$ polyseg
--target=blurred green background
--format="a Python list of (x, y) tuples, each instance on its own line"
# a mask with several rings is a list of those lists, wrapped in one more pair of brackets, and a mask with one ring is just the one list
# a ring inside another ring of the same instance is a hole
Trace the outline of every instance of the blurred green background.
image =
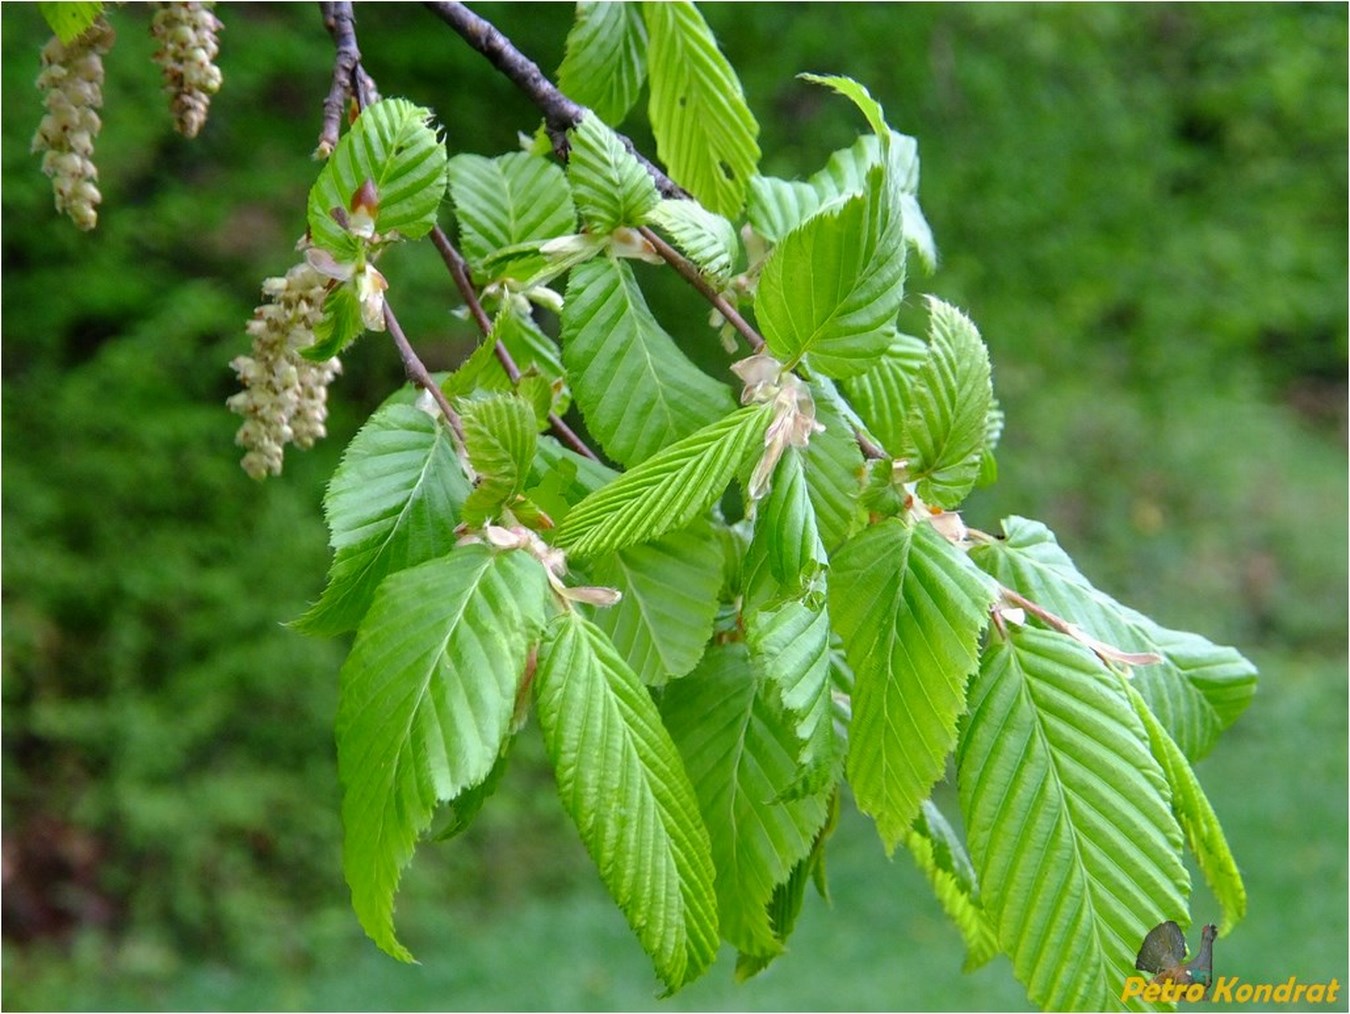
[[(331, 61), (330, 44), (313, 6), (225, 5), (224, 88), (195, 143), (172, 134), (142, 7), (116, 8), (98, 156), (104, 201), (93, 235), (57, 217), (29, 141), (42, 113), (33, 82), (45, 29), (34, 6), (3, 5), (3, 1005), (8, 1009), (995, 1009), (1027, 1006), (1005, 959), (965, 976), (959, 942), (909, 859), (886, 860), (867, 821), (848, 811), (830, 854), (833, 906), (811, 897), (788, 954), (758, 979), (737, 987), (727, 960), (673, 1001), (659, 1004), (651, 970), (565, 821), (534, 737), (469, 835), (418, 854), (399, 899), (400, 934), (424, 964), (400, 967), (363, 939), (343, 887), (332, 727), (343, 644), (306, 640), (280, 626), (319, 594), (328, 558), (319, 507), (324, 482), (358, 423), (402, 378), (388, 343), (362, 341), (334, 388), (329, 439), (261, 486), (240, 471), (226, 399), (260, 282), (293, 264)], [(990, 344), (1007, 421), (998, 485), (973, 497), (966, 517), (981, 528), (1014, 511), (1046, 521), (1096, 583), (1163, 622), (1237, 645), (1263, 669), (1257, 701), (1199, 769), (1248, 881), (1250, 917), (1216, 948), (1216, 969), (1254, 981), (1347, 979), (1346, 8), (1342, 5), (809, 5), (705, 7), (761, 122), (764, 173), (806, 176), (863, 128), (846, 103), (792, 77), (801, 70), (846, 73), (868, 84), (899, 128), (919, 137), (924, 175), (920, 196), (944, 257), (937, 274), (910, 280), (968, 309)], [(357, 6), (366, 65), (384, 90), (435, 108), (454, 151), (504, 152), (537, 123), (535, 113), (444, 27), (415, 6)], [(473, 335), (448, 312), (458, 300), (428, 246), (386, 261), (401, 318), (434, 369), (451, 365)], [(560, 62), (570, 6), (480, 6), (548, 71)], [(653, 271), (653, 301), (670, 330), (706, 340), (703, 308)], [(1218, 915), (1199, 883), (1195, 919)], [(654, 152), (639, 113), (630, 133)]]

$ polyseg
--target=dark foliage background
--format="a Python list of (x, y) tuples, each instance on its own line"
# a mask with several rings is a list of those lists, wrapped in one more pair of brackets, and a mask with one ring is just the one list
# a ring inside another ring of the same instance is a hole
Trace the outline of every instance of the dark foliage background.
[[(32, 84), (45, 29), (34, 6), (3, 6), (3, 809), (4, 1005), (9, 1008), (631, 1008), (656, 1006), (650, 970), (565, 824), (534, 740), (470, 835), (419, 856), (400, 901), (400, 924), (425, 966), (400, 968), (362, 940), (341, 882), (332, 724), (343, 645), (306, 640), (280, 626), (319, 592), (328, 556), (318, 504), (339, 453), (365, 414), (402, 379), (391, 347), (367, 337), (335, 387), (330, 439), (261, 486), (239, 471), (226, 399), (260, 281), (294, 262), (332, 50), (313, 6), (225, 5), (224, 87), (197, 142), (172, 134), (141, 7), (116, 8), (98, 158), (104, 200), (97, 232), (83, 235), (53, 213), (49, 188), (27, 146), (42, 112)], [(1260, 980), (1346, 978), (1346, 9), (1341, 5), (736, 5), (705, 8), (762, 124), (763, 172), (806, 176), (862, 128), (845, 103), (792, 78), (800, 70), (847, 73), (868, 84), (895, 124), (920, 139), (923, 202), (944, 256), (939, 273), (910, 282), (967, 308), (989, 340), (1007, 420), (999, 485), (976, 496), (966, 515), (983, 528), (1011, 511), (1044, 519), (1097, 583), (1164, 622), (1237, 644), (1264, 668), (1258, 701), (1200, 770), (1249, 880), (1250, 919), (1217, 947), (1219, 972)], [(757, 981), (735, 988), (727, 962), (675, 1001), (682, 1008), (993, 1008), (1025, 1005), (1005, 963), (962, 977), (958, 941), (908, 860), (886, 861), (864, 821), (848, 815), (833, 851), (834, 910), (810, 901), (789, 954)], [(513, 89), (419, 7), (358, 6), (365, 63), (382, 88), (436, 108), (454, 151), (509, 151), (538, 118)], [(454, 363), (472, 336), (429, 246), (386, 264), (401, 318), (434, 369)], [(481, 5), (546, 70), (560, 62), (570, 6)], [(658, 313), (673, 332), (701, 336), (705, 311), (677, 284), (651, 274)], [(630, 133), (654, 152), (640, 114)], [(1196, 918), (1214, 908), (1199, 886)]]

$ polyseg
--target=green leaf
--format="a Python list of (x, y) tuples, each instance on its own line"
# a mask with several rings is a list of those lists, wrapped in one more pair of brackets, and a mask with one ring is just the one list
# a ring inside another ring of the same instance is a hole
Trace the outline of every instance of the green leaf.
[(882, 107), (871, 95), (867, 88), (852, 78), (835, 75), (819, 75), (811, 73), (802, 73), (797, 75), (801, 79), (827, 87), (850, 99), (865, 116), (876, 135), (883, 136), (890, 134), (890, 129), (885, 119)]
[(570, 611), (555, 619), (540, 650), (536, 686), (539, 719), (561, 797), (602, 877), (671, 993), (698, 977), (714, 959), (718, 940), (718, 917), (708, 834), (679, 755), (647, 691), (598, 627)]
[(969, 708), (957, 754), (959, 792), (971, 855), (981, 887), (981, 900), (1032, 1002), (1047, 1010), (1111, 1009), (1119, 1005), (1121, 985), (1132, 972), (1136, 950), (1149, 928), (1169, 918), (1185, 925), (1188, 878), (1180, 859), (1181, 833), (1167, 803), (1167, 783), (1147, 744), (1147, 734), (1118, 687), (1118, 681), (1086, 649), (1060, 634), (1023, 628), (991, 641), (969, 693)]
[(810, 605), (801, 600), (791, 600), (772, 609), (752, 611), (746, 621), (746, 641), (755, 673), (777, 689), (783, 705), (793, 720), (798, 744), (798, 776), (785, 792), (789, 796), (813, 795), (836, 781), (836, 765), (842, 758), (843, 743), (834, 730), (830, 656), (830, 623), (823, 601)]
[(759, 159), (758, 125), (746, 104), (738, 77), (719, 49), (708, 26), (693, 4), (684, 2), (643, 3), (643, 12), (649, 36), (648, 56), (650, 79), (649, 115), (659, 158), (668, 168), (671, 177), (710, 210), (730, 218), (738, 217), (745, 200), (746, 189)]
[(817, 211), (823, 202), (820, 193), (808, 182), (790, 181), (756, 175), (751, 179), (747, 204), (747, 216), (754, 231), (771, 242), (776, 243)]
[(616, 134), (595, 115), (588, 113), (576, 124), (571, 134), (568, 173), (578, 210), (589, 232), (599, 235), (608, 234), (621, 227), (635, 227), (643, 223), (647, 214), (660, 200), (653, 179), (619, 140)]
[(846, 772), (860, 809), (873, 816), (888, 853), (905, 836), (921, 804), (943, 773), (946, 759), (956, 741), (957, 720), (965, 703), (965, 680), (977, 666), (979, 637), (987, 621), (993, 594), (962, 553), (924, 523), (911, 525), (889, 518), (855, 536), (835, 554), (830, 577), (829, 601), (832, 623), (841, 636), (856, 679)]
[(827, 204), (842, 198), (864, 193), (868, 172), (877, 166), (885, 166), (893, 187), (892, 199), (899, 209), (904, 240), (917, 254), (930, 272), (936, 266), (937, 254), (930, 228), (924, 217), (916, 196), (919, 179), (919, 162), (915, 138), (892, 131), (884, 150), (881, 138), (871, 134), (860, 136), (851, 147), (833, 152), (826, 165), (806, 182), (760, 177), (752, 179), (748, 205), (750, 223), (757, 233), (776, 243)]
[(735, 405), (730, 389), (695, 367), (653, 317), (627, 263), (610, 257), (599, 257), (572, 270), (566, 294), (562, 324), (563, 360), (571, 376), (573, 393), (590, 431), (610, 457), (626, 465), (634, 465), (731, 411)]
[(623, 595), (616, 605), (596, 611), (595, 621), (644, 683), (655, 686), (688, 674), (698, 663), (713, 632), (722, 580), (722, 554), (707, 524), (700, 524), (642, 545), (628, 547), (600, 558), (591, 569), (593, 583), (618, 589)]
[[(793, 930), (803, 904), (808, 883), (814, 882), (820, 895), (828, 902), (829, 898), (825, 880), (825, 846), (837, 827), (840, 804), (838, 790), (829, 794), (826, 823), (818, 832), (809, 855), (796, 864), (786, 881), (777, 887), (769, 905), (769, 914), (774, 934), (780, 943), (785, 943)], [(734, 974), (738, 982), (745, 981), (762, 971), (774, 960), (774, 955), (764, 956), (738, 953)]]
[(1245, 917), (1247, 905), (1246, 890), (1221, 825), (1188, 760), (1157, 718), (1142, 696), (1129, 681), (1123, 685), (1130, 702), (1146, 729), (1152, 753), (1161, 766), (1171, 790), (1172, 809), (1201, 870), (1223, 910), (1219, 933), (1224, 936)]
[(462, 153), (449, 160), (449, 189), (459, 226), (459, 244), (465, 256), (476, 269), (483, 270), (489, 258), (506, 248), (565, 235), (576, 230), (576, 213), (565, 174), (560, 167), (547, 159), (522, 152), (513, 152), (494, 158)]
[(916, 382), (928, 354), (928, 347), (920, 338), (897, 332), (891, 338), (887, 348), (866, 371), (841, 382), (849, 400), (863, 419), (874, 439), (892, 453), (905, 446), (912, 387)]
[(796, 776), (797, 739), (752, 672), (743, 645), (731, 644), (713, 648), (696, 671), (665, 689), (661, 712), (685, 763), (710, 834), (722, 936), (744, 953), (765, 956), (780, 952), (782, 945), (772, 929), (768, 908), (776, 887), (786, 881), (796, 863), (809, 854), (816, 834), (828, 815), (823, 798), (779, 800)]
[(466, 545), (445, 556), (391, 576), (380, 587), (342, 671), (337, 724), (338, 771), (343, 786), (344, 868), (354, 907), (364, 929), (383, 950), (401, 960), (413, 960), (393, 934), (393, 899), (402, 869), (411, 858), (417, 838), (429, 828), (436, 804), (451, 801), (489, 776), (510, 726), (529, 648), (542, 626), (549, 593), (545, 572), (538, 562), (520, 552), (496, 553), (481, 545)]
[(459, 408), (463, 421), (465, 446), (472, 466), (477, 475), (474, 489), (464, 504), (463, 513), (466, 523), (477, 524), (497, 516), (503, 507), (509, 507), (516, 496), (522, 492), (534, 457), (537, 437), (536, 417), (533, 408), (522, 399), (511, 393), (460, 402)]
[[(775, 470), (769, 493), (756, 507), (753, 535), (748, 557), (763, 559), (774, 586), (770, 591), (774, 598), (797, 598), (828, 564), (817, 526), (814, 508), (809, 496), (803, 454), (798, 448), (786, 448)], [(751, 580), (750, 599), (761, 600), (754, 587), (756, 582)]]
[(102, 2), (41, 2), (38, 7), (44, 19), (63, 45), (69, 45), (81, 36), (97, 21), (105, 6)]
[(315, 342), (299, 350), (302, 357), (313, 362), (324, 362), (338, 354), (365, 330), (361, 305), (352, 280), (331, 287), (324, 301), (323, 315), (314, 328)]
[(1208, 753), (1222, 731), (1230, 726), (1248, 705), (1256, 689), (1256, 669), (1233, 648), (1213, 644), (1199, 635), (1169, 630), (1120, 603), (1091, 585), (1056, 541), (1052, 532), (1039, 522), (1013, 516), (1001, 522), (1007, 538), (974, 548), (970, 557), (995, 578), (1045, 608), (1081, 626), (1089, 635), (1127, 652), (1154, 652), (1164, 657), (1161, 664), (1135, 668), (1133, 682), (1174, 741), (1193, 762)]
[(903, 295), (904, 261), (900, 216), (889, 196), (884, 172), (878, 169), (870, 174), (868, 191), (825, 208), (790, 233), (774, 248), (763, 266), (755, 300), (755, 314), (771, 352), (790, 366), (809, 354), (811, 366), (827, 376), (838, 377), (861, 372), (886, 348)]
[(716, 288), (724, 288), (729, 285), (738, 261), (740, 247), (735, 228), (726, 218), (709, 211), (696, 202), (685, 200), (661, 200), (648, 215), (648, 221), (669, 235), (676, 245), (699, 269)]
[(863, 457), (851, 428), (836, 406), (836, 400), (828, 395), (833, 386), (826, 380), (812, 385), (817, 421), (826, 429), (811, 436), (806, 452), (806, 479), (822, 542), (827, 550), (833, 551), (860, 525), (863, 517), (858, 500)]
[(323, 596), (293, 624), (305, 633), (331, 636), (356, 627), (368, 610), (380, 583), (390, 574), (449, 553), (456, 541), (453, 530), (470, 487), (457, 458), (447, 426), (411, 405), (388, 404), (373, 414), (348, 446), (325, 494), (324, 507), (335, 554)]
[(378, 198), (378, 212), (375, 219), (375, 231), (385, 235), (397, 231), (403, 239), (417, 239), (431, 230), (446, 189), (447, 151), (430, 124), (432, 112), (401, 98), (390, 98), (372, 104), (364, 110), (330, 156), (310, 192), (308, 202), (308, 220), (312, 242), (343, 260), (350, 260), (358, 247), (358, 239), (333, 217), (333, 208), (348, 212), (353, 195), (368, 180), (374, 184)]
[(459, 836), (470, 826), (486, 802), (496, 791), (505, 773), (511, 747), (515, 740), (514, 736), (508, 736), (503, 743), (497, 759), (487, 777), (481, 782), (465, 790), (443, 807), (444, 822), (429, 835), (435, 841), (447, 841)]
[(558, 531), (557, 542), (578, 560), (647, 541), (669, 531), (684, 527), (716, 500), (739, 471), (762, 450), (764, 435), (773, 414), (772, 404), (748, 405), (658, 452), (576, 505)]
[(646, 76), (646, 30), (639, 7), (636, 3), (582, 1), (576, 4), (576, 18), (566, 40), (565, 56), (557, 74), (560, 90), (578, 103), (588, 107), (604, 122), (612, 126), (621, 122), (635, 102)]
[(949, 509), (956, 508), (974, 486), (980, 471), (992, 394), (988, 352), (974, 324), (957, 309), (930, 296), (930, 340), (927, 358), (910, 387), (905, 437), (897, 456), (908, 460), (910, 477), (918, 479), (917, 493), (924, 501)]
[(954, 830), (934, 804), (926, 800), (905, 839), (906, 846), (929, 881), (942, 907), (961, 933), (968, 954), (962, 970), (970, 972), (984, 965), (998, 953), (998, 943), (994, 929), (980, 902), (978, 886), (970, 860)]

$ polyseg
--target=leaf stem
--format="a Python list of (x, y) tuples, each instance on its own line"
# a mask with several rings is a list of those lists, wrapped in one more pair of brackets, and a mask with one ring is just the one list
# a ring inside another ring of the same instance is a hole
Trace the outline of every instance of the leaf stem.
[(1156, 664), (1163, 661), (1163, 656), (1153, 652), (1129, 652), (1096, 639), (1075, 624), (1053, 613), (1005, 585), (999, 583), (1000, 595), (1007, 601), (1039, 619), (1052, 629), (1067, 636), (1089, 648), (1104, 663), (1110, 668), (1114, 662), (1132, 666)]

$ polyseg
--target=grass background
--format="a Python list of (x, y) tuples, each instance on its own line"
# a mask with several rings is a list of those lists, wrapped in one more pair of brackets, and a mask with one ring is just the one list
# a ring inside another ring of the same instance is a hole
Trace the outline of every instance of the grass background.
[[(84, 236), (57, 218), (28, 143), (42, 113), (31, 85), (44, 30), (34, 7), (0, 7), (3, 90), (3, 671), (4, 1005), (9, 1009), (1017, 1009), (1026, 1003), (1005, 959), (963, 976), (959, 941), (908, 858), (885, 859), (869, 824), (848, 808), (829, 856), (833, 905), (811, 896), (787, 955), (756, 980), (736, 986), (728, 960), (672, 1001), (657, 1001), (649, 966), (565, 822), (534, 739), (472, 831), (450, 846), (422, 850), (399, 897), (400, 930), (424, 965), (399, 967), (361, 937), (341, 882), (332, 725), (343, 645), (304, 640), (279, 626), (319, 593), (328, 556), (317, 504), (343, 444), (401, 376), (387, 344), (362, 341), (335, 388), (330, 440), (261, 486), (239, 471), (225, 400), (260, 280), (292, 263), (332, 54), (314, 7), (225, 5), (224, 86), (203, 136), (189, 144), (171, 133), (141, 8), (118, 8), (98, 158), (105, 201), (98, 231)], [(806, 176), (862, 128), (845, 103), (792, 78), (800, 70), (847, 73), (865, 82), (923, 155), (922, 201), (944, 257), (938, 273), (909, 283), (966, 307), (988, 338), (1007, 419), (998, 485), (972, 498), (966, 516), (984, 529), (1012, 511), (1045, 520), (1097, 584), (1163, 622), (1240, 646), (1263, 670), (1256, 702), (1198, 769), (1248, 880), (1250, 916), (1216, 947), (1215, 970), (1254, 981), (1347, 979), (1346, 400), (1346, 9), (1333, 5), (800, 5), (711, 5), (705, 10), (762, 124), (763, 172)], [(384, 89), (436, 108), (454, 151), (505, 152), (537, 118), (507, 84), (417, 6), (358, 6), (365, 63)], [(455, 362), (472, 333), (448, 313), (457, 300), (431, 252), (420, 247), (382, 267), (417, 298), (398, 308), (434, 368)], [(559, 64), (570, 7), (484, 4), (480, 8), (548, 70)], [(701, 334), (703, 311), (653, 271), (652, 303), (673, 333)], [(1199, 922), (1217, 914), (1201, 884), (1192, 911)], [(625, 129), (653, 152), (640, 111)]]

